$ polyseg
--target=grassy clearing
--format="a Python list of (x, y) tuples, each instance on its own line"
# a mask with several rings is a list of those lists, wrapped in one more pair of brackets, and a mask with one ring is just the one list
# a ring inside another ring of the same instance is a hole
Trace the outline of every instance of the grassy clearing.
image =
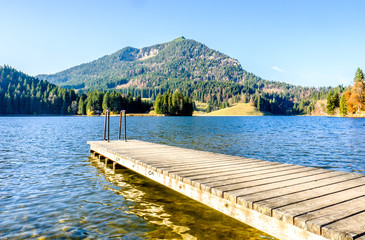
[(259, 111), (253, 106), (252, 106), (248, 103), (238, 103), (233, 106), (222, 109), (205, 114), (203, 115), (206, 116), (257, 116), (272, 115), (272, 114), (265, 112)]
[(207, 110), (208, 104), (206, 103), (201, 102), (197, 101), (195, 101), (195, 106), (194, 113), (192, 114), (196, 115), (200, 115), (205, 114), (206, 110)]

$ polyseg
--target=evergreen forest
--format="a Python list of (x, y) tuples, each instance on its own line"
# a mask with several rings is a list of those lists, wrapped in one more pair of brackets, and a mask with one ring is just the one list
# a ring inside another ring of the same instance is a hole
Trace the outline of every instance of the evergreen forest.
[(149, 101), (143, 101), (140, 95), (134, 98), (130, 93), (125, 95), (119, 92), (114, 91), (110, 92), (106, 91), (90, 91), (86, 94), (78, 94), (75, 90), (60, 87), (50, 83), (45, 80), (41, 80), (27, 75), (8, 66), (0, 67), (0, 114), (25, 114), (30, 115), (43, 114), (66, 115), (86, 114), (91, 115), (103, 113), (107, 108), (116, 114), (122, 109), (129, 113), (148, 113), (153, 104)]
[(156, 98), (156, 100), (154, 105), (154, 109), (157, 114), (164, 114), (170, 116), (191, 116), (193, 112), (194, 108), (192, 100), (186, 96), (185, 96), (179, 91), (175, 91), (174, 93), (166, 92), (162, 95), (159, 93)]

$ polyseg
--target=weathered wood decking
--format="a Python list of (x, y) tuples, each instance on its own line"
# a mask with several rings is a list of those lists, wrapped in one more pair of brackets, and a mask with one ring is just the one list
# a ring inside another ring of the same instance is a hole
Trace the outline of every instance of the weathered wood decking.
[(114, 169), (118, 165), (124, 166), (215, 209), (280, 239), (365, 239), (365, 175), (341, 172), (259, 160), (181, 148), (146, 142), (131, 140), (127, 142), (121, 141), (105, 141), (89, 142), (92, 154), (104, 160), (107, 167), (110, 160)]

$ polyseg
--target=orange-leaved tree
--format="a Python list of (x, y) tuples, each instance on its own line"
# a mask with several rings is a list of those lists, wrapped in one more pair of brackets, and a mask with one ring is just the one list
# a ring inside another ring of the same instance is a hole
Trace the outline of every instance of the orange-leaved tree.
[(351, 88), (349, 93), (347, 93), (348, 97), (346, 95), (347, 99), (348, 111), (349, 113), (353, 113), (360, 112), (360, 111), (365, 110), (365, 103), (364, 105), (365, 97), (365, 90), (364, 75), (361, 69), (359, 68), (358, 67), (354, 80), (354, 84)]

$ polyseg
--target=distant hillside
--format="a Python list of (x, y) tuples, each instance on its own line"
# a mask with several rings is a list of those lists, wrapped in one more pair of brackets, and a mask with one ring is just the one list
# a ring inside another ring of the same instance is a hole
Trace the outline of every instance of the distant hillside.
[(208, 111), (215, 110), (229, 106), (238, 102), (250, 102), (258, 109), (276, 114), (299, 114), (308, 113), (313, 110), (316, 101), (325, 97), (329, 89), (305, 88), (284, 83), (264, 80), (257, 76), (244, 70), (238, 61), (224, 54), (209, 48), (205, 45), (196, 41), (181, 37), (169, 42), (139, 49), (131, 47), (124, 48), (114, 53), (100, 58), (94, 61), (76, 66), (55, 74), (37, 76), (63, 87), (73, 88), (81, 92), (87, 92), (91, 90), (116, 90), (126, 95), (130, 93), (135, 97), (140, 95), (144, 98), (155, 99), (158, 93), (179, 90), (185, 95), (190, 96), (193, 100), (208, 104)]
[(162, 86), (166, 80), (175, 79), (186, 81), (206, 81), (212, 80), (221, 81), (242, 82), (250, 74), (243, 70), (238, 61), (217, 51), (210, 49), (206, 46), (198, 42), (181, 37), (169, 42), (139, 49), (131, 47), (126, 47), (110, 55), (107, 55), (89, 63), (82, 64), (58, 73), (50, 75), (39, 75), (38, 77), (61, 86), (72, 87), (76, 89), (93, 88), (101, 89), (122, 88), (130, 86), (135, 86), (141, 88)]

